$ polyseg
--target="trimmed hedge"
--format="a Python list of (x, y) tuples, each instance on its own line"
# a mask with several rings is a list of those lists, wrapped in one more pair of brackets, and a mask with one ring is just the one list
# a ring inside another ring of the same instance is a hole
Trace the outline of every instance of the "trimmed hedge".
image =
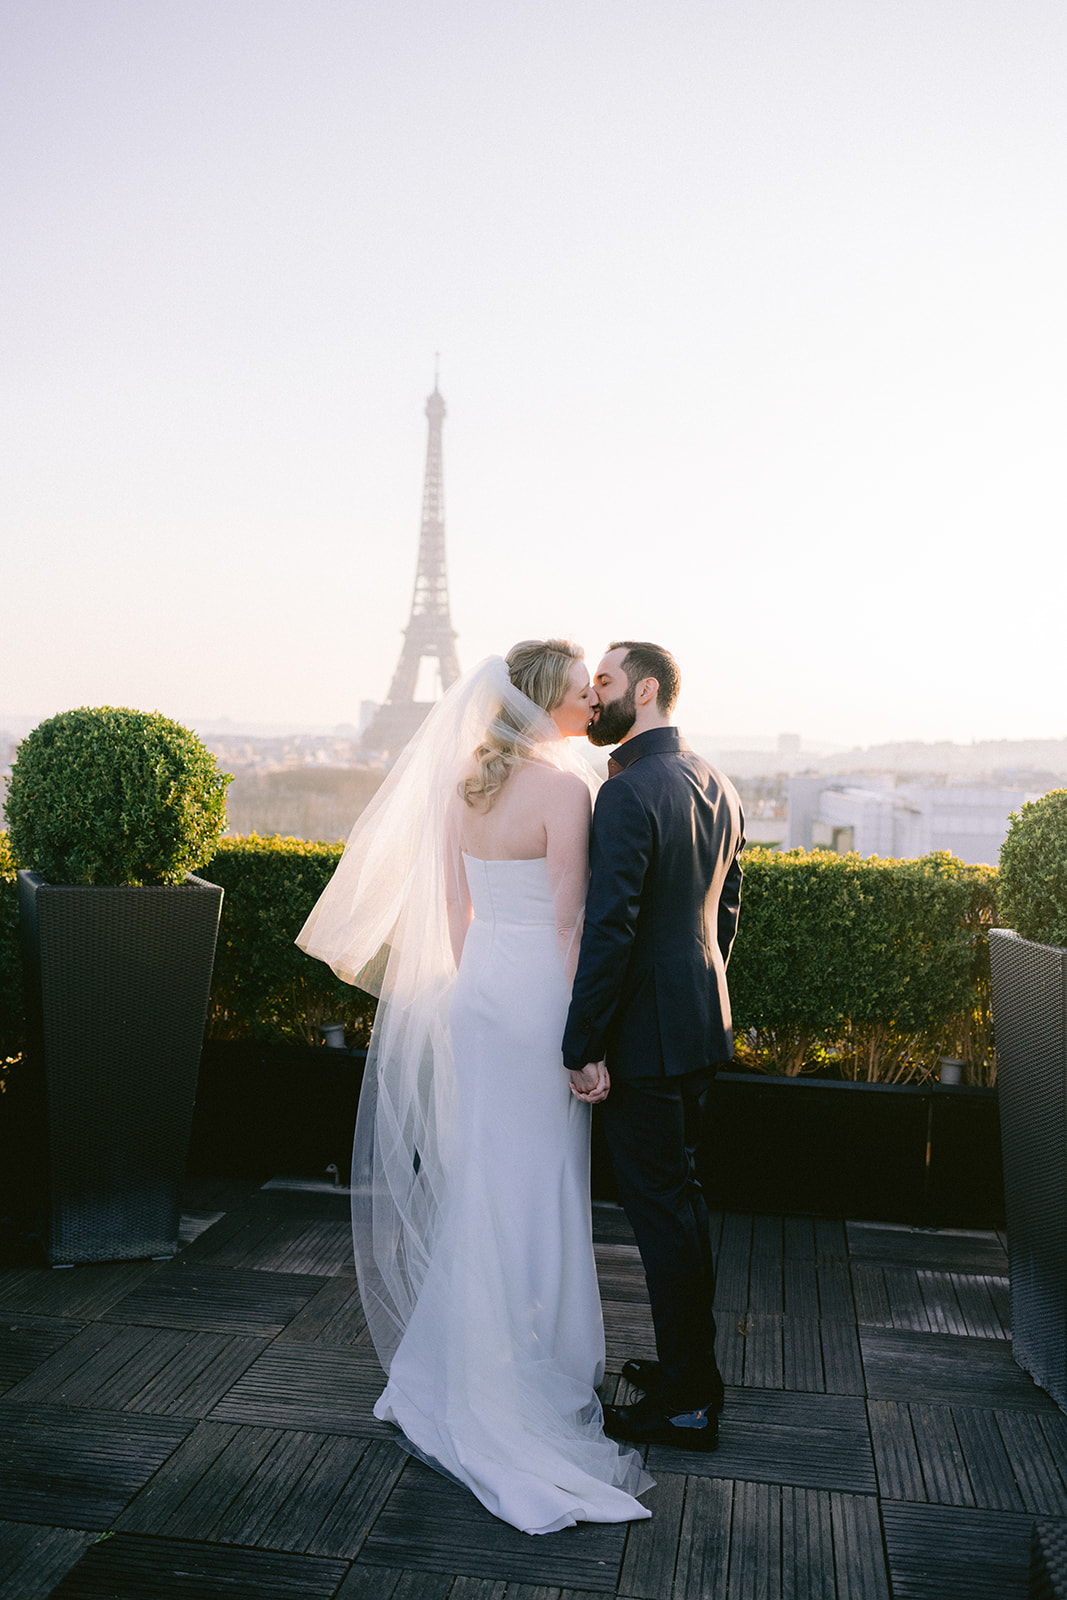
[[(884, 1081), (916, 1081), (935, 1077), (941, 1055), (959, 1056), (967, 1062), (967, 1082), (991, 1083), (995, 1073), (989, 1008), (987, 930), (993, 920), (994, 868), (965, 865), (943, 852), (913, 862), (799, 851), (783, 854), (747, 848), (741, 922), (729, 968), (739, 1063), (773, 1072), (821, 1071), (836, 1076)], [(226, 889), (209, 1013), (208, 1037), (312, 1041), (323, 1022), (344, 1022), (350, 1047), (367, 1043), (375, 1003), (297, 949), (293, 940), (340, 859), (342, 845), (254, 836), (224, 840), (201, 874)], [(20, 1048), (21, 1010), (13, 869), (0, 839), (0, 1056)]]
[(24, 1022), (20, 949), (19, 945), (16, 866), (8, 845), (6, 833), (0, 832), (0, 1089), (3, 1083), (2, 1070), (4, 1059), (20, 1053), (24, 1046)]
[(741, 919), (728, 973), (739, 1059), (743, 1064), (789, 1074), (822, 1068), (837, 1076), (886, 1082), (936, 1078), (940, 1056), (958, 1056), (967, 1061), (969, 1082), (991, 1083), (995, 1072), (990, 1024), (987, 931), (994, 919), (995, 868), (966, 865), (943, 851), (912, 861), (798, 850), (779, 854), (756, 848), (745, 850)]
[(208, 1037), (316, 1041), (316, 1028), (326, 1023), (344, 1022), (348, 1047), (367, 1045), (374, 1013), (374, 1000), (335, 977), (329, 968), (300, 951), (293, 941), (340, 860), (344, 845), (302, 841), (282, 836), (225, 838), (200, 875), (225, 889), (210, 1001)]

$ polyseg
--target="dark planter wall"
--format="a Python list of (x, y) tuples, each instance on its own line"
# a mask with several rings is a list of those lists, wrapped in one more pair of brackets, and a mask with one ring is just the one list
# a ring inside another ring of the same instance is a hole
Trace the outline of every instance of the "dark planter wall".
[(933, 1086), (885, 1085), (725, 1072), (716, 1077), (709, 1104), (709, 1122), (702, 1177), (710, 1204), (719, 1209), (781, 1213), (810, 1213), (923, 1226), (995, 1226), (1004, 1218), (995, 1090)]
[(343, 1185), (349, 1181), (355, 1120), (366, 1052), (243, 1041), (207, 1041), (203, 1048), (188, 1167), (192, 1174), (266, 1179), (284, 1174), (322, 1179), (331, 1163), (337, 1167)]
[[(925, 1225), (987, 1227), (1000, 1223), (1003, 1213), (996, 1090), (868, 1085), (723, 1072), (711, 1090), (708, 1146), (702, 1175), (710, 1202), (716, 1209), (830, 1215)], [(243, 1041), (204, 1045), (189, 1167), (194, 1173), (259, 1178), (286, 1175), (322, 1178), (333, 1163), (346, 1183), (365, 1054)], [(609, 1154), (594, 1111), (592, 1150), (592, 1189), (595, 1200), (618, 1200)]]

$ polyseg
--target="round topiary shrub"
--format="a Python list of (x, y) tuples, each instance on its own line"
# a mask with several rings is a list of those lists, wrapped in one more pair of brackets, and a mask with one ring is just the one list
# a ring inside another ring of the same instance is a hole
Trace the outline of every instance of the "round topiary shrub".
[(1067, 789), (1058, 789), (1024, 805), (1018, 813), (1012, 813), (1011, 825), (1000, 851), (997, 896), (998, 908), (1003, 924), (1030, 940), (1054, 946), (1067, 946)]
[(73, 709), (40, 723), (18, 747), (5, 809), (11, 851), (20, 867), (33, 870), (52, 883), (72, 885), (113, 885), (176, 884), (211, 858), (225, 825), (225, 790), (230, 780), (195, 734), (163, 716), (119, 707)]

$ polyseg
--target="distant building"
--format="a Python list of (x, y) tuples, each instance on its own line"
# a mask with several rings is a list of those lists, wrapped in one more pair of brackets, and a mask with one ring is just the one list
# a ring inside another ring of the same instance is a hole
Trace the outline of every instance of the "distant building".
[(899, 784), (884, 776), (862, 778), (851, 775), (839, 778), (803, 776), (789, 779), (787, 848), (823, 848), (845, 853), (853, 850), (864, 856), (911, 858), (945, 850), (967, 863), (996, 865), (1011, 813), (1039, 795), (1036, 791), (963, 782), (938, 785), (907, 782)]

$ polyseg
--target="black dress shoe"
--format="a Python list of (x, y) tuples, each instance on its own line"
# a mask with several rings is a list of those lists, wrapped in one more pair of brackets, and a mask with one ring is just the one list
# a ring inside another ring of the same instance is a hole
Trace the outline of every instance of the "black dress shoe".
[[(655, 1395), (662, 1384), (662, 1369), (659, 1361), (634, 1358), (626, 1361), (623, 1366), (621, 1375), (631, 1387), (647, 1395)], [(709, 1408), (718, 1413), (722, 1412), (724, 1404), (724, 1389), (722, 1377), (716, 1373), (712, 1386)]]
[(714, 1410), (708, 1407), (670, 1415), (654, 1396), (647, 1396), (632, 1406), (605, 1405), (604, 1410), (604, 1427), (608, 1437), (637, 1444), (663, 1444), (690, 1451), (707, 1452), (715, 1450), (718, 1444), (718, 1420)]

